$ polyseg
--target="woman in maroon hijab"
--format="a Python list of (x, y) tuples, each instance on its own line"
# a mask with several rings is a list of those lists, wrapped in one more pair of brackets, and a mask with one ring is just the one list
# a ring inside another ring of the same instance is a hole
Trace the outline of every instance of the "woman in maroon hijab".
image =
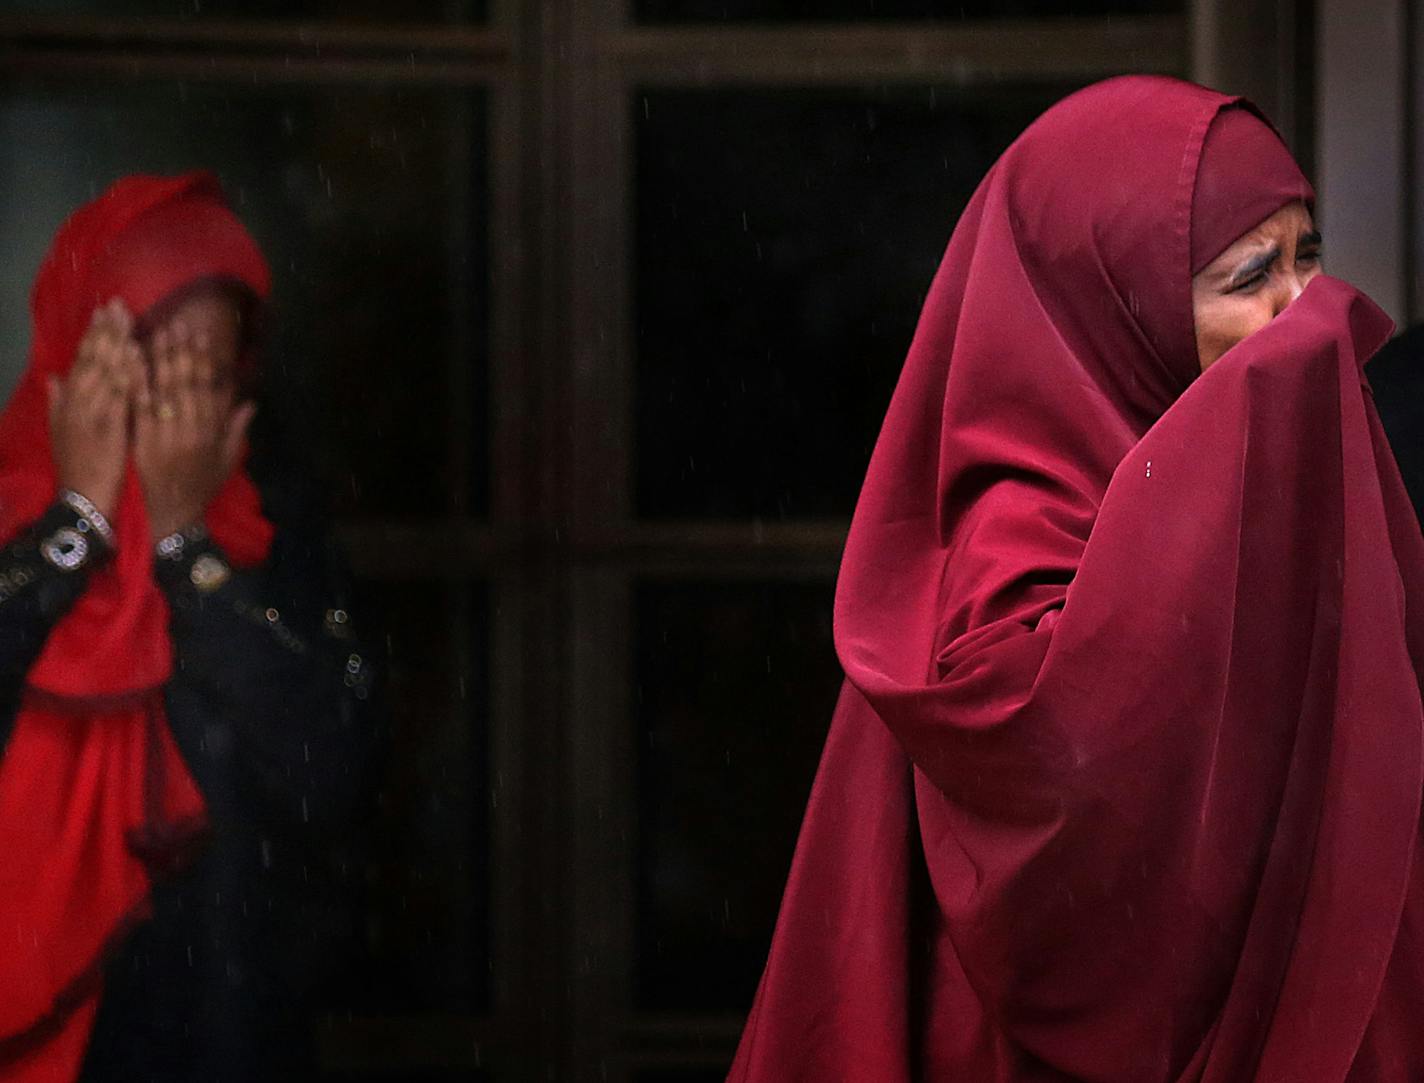
[(990, 171), (960, 220), (930, 294), (855, 513), (836, 596), (836, 644), (848, 677), (813, 791), (765, 973), (731, 1075), (733, 1081), (1326, 1081), (1424, 1079), (1424, 887), (1417, 864), (1424, 743), (1418, 671), (1424, 659), (1424, 544), (1381, 430), (1361, 368), (1391, 330), (1381, 311), (1355, 289), (1320, 274), (1310, 188), (1273, 130), (1245, 103), (1174, 80), (1132, 77), (1084, 89), (1040, 117)]

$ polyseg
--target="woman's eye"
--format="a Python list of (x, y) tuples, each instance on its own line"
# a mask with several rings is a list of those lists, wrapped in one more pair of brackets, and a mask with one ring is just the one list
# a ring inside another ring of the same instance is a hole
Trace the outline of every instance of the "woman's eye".
[(1254, 273), (1247, 278), (1233, 284), (1228, 291), (1232, 293), (1245, 292), (1250, 292), (1264, 283), (1269, 275), (1263, 270)]
[(1307, 264), (1314, 264), (1319, 263), (1322, 254), (1318, 251), (1310, 251), (1297, 254), (1297, 262)]

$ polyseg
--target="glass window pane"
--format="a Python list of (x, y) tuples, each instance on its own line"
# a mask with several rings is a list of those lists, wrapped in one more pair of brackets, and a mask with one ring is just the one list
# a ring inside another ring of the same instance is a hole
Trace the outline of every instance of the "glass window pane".
[(398, 1014), (423, 1010), (482, 1011), (489, 1007), (489, 829), (486, 758), (488, 610), (486, 589), (438, 583), (388, 583), (365, 588), (370, 610), (382, 624), (389, 652), (384, 699), (390, 712), (390, 736), (380, 771), (375, 812), (370, 828), (359, 949), (321, 999), (322, 1010), (341, 1014)]
[(717, 583), (671, 584), (645, 582), (636, 593), (639, 858), (636, 995), (641, 1008), (746, 1011), (763, 964), (797, 832), (840, 683), (840, 672), (831, 641), (831, 585), (827, 583)]
[(850, 514), (922, 301), (957, 216), (990, 164), (1028, 122), (1072, 87), (1040, 86), (976, 92), (930, 87), (899, 90), (648, 90), (637, 97), (636, 373), (637, 509), (644, 516), (808, 517)]
[(488, 0), (407, 0), (399, 5), (383, 0), (19, 0), (8, 7), (11, 12), (47, 15), (92, 15), (190, 20), (215, 19), (288, 19), (299, 20), (330, 19), (347, 22), (402, 24), (419, 23), (452, 24), (480, 22), (487, 16)]
[(28, 339), (28, 291), (35, 269), (63, 216), (123, 173), (213, 168), (267, 254), (274, 273), (275, 298), (266, 351), (266, 409), (274, 410), (314, 456), (339, 513), (363, 515), (421, 516), (484, 511), (487, 491), (484, 410), (484, 98), (480, 92), (420, 87), (256, 87), (167, 81), (63, 86), (12, 84), (0, 98), (0, 136), (23, 151), (0, 162), (0, 227), (11, 255), (0, 275), (0, 352), (7, 386), (17, 377)]
[(1184, 0), (971, 0), (966, 4), (953, 0), (636, 0), (637, 19), (650, 22), (789, 21), (859, 21), (936, 19), (948, 21), (987, 18), (1020, 18), (1152, 14), (1184, 11)]

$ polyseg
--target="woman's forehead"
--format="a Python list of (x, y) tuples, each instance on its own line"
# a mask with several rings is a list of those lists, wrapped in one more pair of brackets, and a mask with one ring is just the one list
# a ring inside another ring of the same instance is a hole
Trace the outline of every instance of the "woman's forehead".
[(179, 317), (188, 318), (205, 318), (219, 320), (237, 320), (239, 316), (238, 306), (232, 298), (218, 291), (201, 291), (186, 297), (172, 308), (169, 318)]
[(184, 292), (170, 300), (153, 307), (145, 321), (153, 328), (172, 325), (177, 320), (213, 333), (241, 330), (243, 307), (230, 292), (216, 286), (201, 286), (193, 290)]
[(1296, 202), (1281, 208), (1236, 238), (1210, 263), (1202, 271), (1220, 267), (1240, 259), (1243, 254), (1259, 249), (1283, 244), (1289, 241), (1299, 241), (1302, 237), (1315, 232), (1314, 221), (1309, 209), (1304, 203)]

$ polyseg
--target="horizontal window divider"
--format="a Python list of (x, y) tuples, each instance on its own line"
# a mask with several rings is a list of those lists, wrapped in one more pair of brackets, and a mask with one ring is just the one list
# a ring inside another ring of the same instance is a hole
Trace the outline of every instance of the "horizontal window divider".
[(516, 566), (551, 565), (608, 566), (656, 576), (725, 575), (732, 577), (818, 578), (835, 573), (845, 542), (846, 524), (837, 521), (766, 524), (717, 523), (637, 524), (575, 538), (566, 533), (520, 531), (516, 526), (498, 526), (476, 520), (432, 519), (428, 520), (345, 520), (337, 532), (358, 573), (376, 578), (421, 580), (477, 578)]
[(1085, 19), (968, 20), (951, 24), (849, 24), (823, 27), (641, 28), (610, 33), (599, 39), (600, 53), (620, 66), (629, 80), (669, 85), (706, 85), (728, 83), (804, 84), (842, 84), (863, 81), (939, 81), (969, 85), (1034, 80), (1094, 78), (1123, 71), (1125, 66), (1142, 73), (1184, 74), (1189, 64), (1188, 23), (1182, 15)]
[(357, 573), (376, 578), (435, 580), (485, 577), (495, 567), (520, 562), (525, 551), (513, 529), (497, 527), (483, 521), (442, 518), (427, 520), (347, 520), (340, 523), (336, 532)]
[(833, 583), (839, 567), (839, 557), (820, 554), (800, 555), (780, 553), (760, 555), (658, 555), (585, 562), (584, 568), (600, 567), (620, 570), (642, 581), (685, 582), (814, 582)]
[(200, 50), (266, 52), (312, 56), (335, 54), (413, 54), (418, 61), (435, 54), (496, 62), (513, 58), (514, 48), (510, 32), (499, 28), (436, 25), (376, 24), (313, 20), (163, 19), (105, 16), (32, 16), (11, 14), (0, 16), (0, 41), (10, 46), (28, 46), (57, 51), (67, 49), (84, 50), (122, 48), (132, 51)]
[(478, 86), (512, 80), (517, 72), (512, 62), (470, 58), (466, 60), (363, 58), (339, 55), (274, 57), (186, 52), (157, 52), (17, 46), (0, 38), (0, 76), (58, 79), (69, 77), (102, 77), (118, 79), (173, 79), (207, 82), (245, 83), (260, 89), (287, 84), (365, 83), (372, 84)]
[(573, 545), (579, 555), (593, 558), (702, 557), (716, 556), (732, 558), (827, 557), (838, 559), (845, 543), (849, 523), (843, 520), (807, 520), (784, 522), (691, 520), (671, 522), (641, 522), (591, 529), (577, 537)]
[(654, 1013), (638, 1013), (625, 1020), (621, 1028), (622, 1036), (634, 1059), (641, 1063), (648, 1063), (651, 1059), (664, 1060), (659, 1054), (675, 1056), (679, 1061), (698, 1054), (718, 1062), (734, 1049), (744, 1025), (745, 1015), (738, 1013)]
[(324, 1070), (379, 1078), (421, 1070), (469, 1070), (494, 1067), (520, 1057), (528, 1042), (518, 1018), (453, 1014), (420, 1015), (331, 1017), (318, 1020), (315, 1030), (318, 1060)]

